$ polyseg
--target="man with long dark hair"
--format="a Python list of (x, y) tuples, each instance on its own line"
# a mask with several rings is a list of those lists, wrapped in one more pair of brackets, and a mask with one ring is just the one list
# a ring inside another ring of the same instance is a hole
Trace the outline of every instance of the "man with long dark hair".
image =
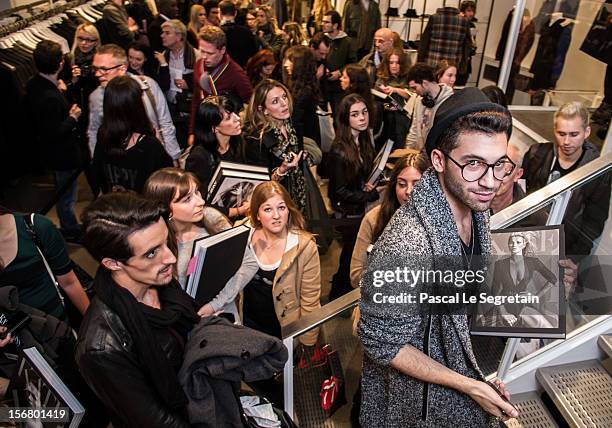
[[(364, 426), (402, 427), (407, 426), (456, 426), (459, 420), (462, 426), (499, 426), (493, 415), (499, 419), (518, 416), (517, 411), (485, 382), (472, 348), (465, 308), (453, 314), (419, 301), (396, 304), (385, 298), (411, 293), (413, 297), (425, 294), (435, 297), (441, 281), (429, 281), (417, 273), (452, 268), (452, 272), (482, 269), (478, 257), (490, 255), (491, 247), (488, 220), (488, 209), (503, 179), (512, 172), (515, 166), (506, 156), (507, 142), (513, 125), (507, 108), (491, 103), (478, 88), (467, 88), (450, 97), (437, 111), (434, 124), (428, 135), (426, 149), (433, 167), (425, 172), (406, 203), (399, 208), (375, 244), (369, 258), (366, 272), (361, 282), (361, 317), (359, 332), (365, 349), (362, 386), (362, 402), (360, 422)], [(450, 292), (459, 292), (459, 284), (451, 281), (448, 285)], [(507, 397), (502, 383), (498, 382), (499, 391)], [(407, 275), (395, 275), (396, 269)], [(409, 285), (405, 277), (414, 278)]]

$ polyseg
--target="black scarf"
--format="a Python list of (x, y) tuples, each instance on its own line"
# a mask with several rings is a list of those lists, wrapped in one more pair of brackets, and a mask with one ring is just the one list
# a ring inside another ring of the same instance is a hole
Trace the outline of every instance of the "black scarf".
[(79, 49), (77, 48), (74, 52), (74, 65), (76, 65), (80, 67), (86, 66), (90, 66), (93, 62), (93, 58), (96, 52), (96, 49), (92, 49), (90, 52), (84, 53)]
[(133, 339), (137, 356), (155, 389), (168, 407), (183, 411), (188, 401), (178, 381), (176, 374), (167, 360), (162, 349), (158, 346), (153, 334), (151, 327), (165, 328), (172, 327), (180, 331), (190, 331), (199, 320), (197, 313), (197, 305), (194, 300), (183, 291), (174, 280), (169, 284), (157, 288), (162, 309), (156, 309), (138, 302), (134, 296), (126, 289), (115, 283), (107, 269), (99, 267), (95, 281), (96, 294), (99, 299), (118, 315)]

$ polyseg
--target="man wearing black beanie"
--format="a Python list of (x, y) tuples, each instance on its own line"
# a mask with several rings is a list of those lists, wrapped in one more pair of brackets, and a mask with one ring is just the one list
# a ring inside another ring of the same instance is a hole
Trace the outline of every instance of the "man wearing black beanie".
[[(477, 260), (490, 254), (491, 247), (488, 223), (488, 209), (504, 177), (511, 173), (515, 166), (505, 153), (512, 126), (510, 113), (504, 107), (490, 102), (478, 88), (468, 88), (455, 93), (438, 108), (425, 147), (433, 166), (425, 172), (405, 205), (399, 208), (376, 243), (369, 257), (367, 270), (361, 282), (361, 317), (359, 333), (365, 349), (362, 386), (361, 426), (394, 427), (419, 426), (456, 426), (459, 422), (463, 426), (499, 426), (498, 420), (517, 416), (517, 411), (485, 383), (471, 345), (467, 315), (463, 312), (443, 313), (422, 302), (402, 302), (396, 297), (416, 291), (432, 294), (438, 282), (415, 276), (419, 272), (439, 270), (448, 264), (464, 271), (482, 269)], [(497, 387), (504, 393), (504, 385), (498, 380)], [(459, 287), (456, 281), (447, 288)]]

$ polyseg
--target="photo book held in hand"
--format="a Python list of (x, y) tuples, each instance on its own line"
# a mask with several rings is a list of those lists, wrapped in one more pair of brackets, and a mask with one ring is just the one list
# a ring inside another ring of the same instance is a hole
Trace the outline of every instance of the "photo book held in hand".
[(12, 416), (20, 419), (27, 418), (24, 426), (32, 427), (41, 426), (60, 426), (74, 428), (79, 426), (85, 414), (85, 409), (50, 365), (35, 347), (22, 349), (18, 362), (17, 369), (10, 382), (6, 397), (12, 399), (10, 406), (28, 410)]
[(198, 239), (194, 243), (192, 257), (189, 263), (187, 273), (189, 277), (185, 291), (200, 305), (208, 304), (223, 289), (230, 278), (237, 272), (241, 265), (251, 229), (243, 224), (211, 236)]
[(563, 226), (539, 226), (496, 230), (491, 232), (491, 242), (492, 252), (487, 266), (486, 285), (483, 289), (486, 295), (479, 294), (476, 311), (472, 317), (471, 334), (476, 335), (541, 339), (565, 338), (566, 329), (565, 316), (565, 288), (563, 282), (563, 271), (558, 262), (564, 259), (564, 241)]
[(214, 173), (208, 188), (208, 192), (207, 203), (227, 208), (237, 208), (250, 199), (255, 187), (262, 182), (269, 181), (270, 177), (269, 171), (267, 167), (263, 167), (224, 161), (221, 161)]
[(372, 185), (376, 185), (385, 168), (394, 144), (393, 140), (387, 140), (386, 142), (379, 152), (374, 160), (373, 164), (373, 168), (366, 182)]

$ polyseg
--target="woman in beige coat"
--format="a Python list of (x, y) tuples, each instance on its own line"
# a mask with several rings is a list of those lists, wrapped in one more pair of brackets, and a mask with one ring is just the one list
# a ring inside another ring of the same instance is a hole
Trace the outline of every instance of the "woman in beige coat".
[[(320, 262), (314, 236), (304, 230), (304, 218), (291, 199), (286, 189), (278, 182), (270, 181), (258, 185), (251, 198), (250, 213), (250, 222), (254, 228), (250, 235), (243, 263), (238, 271), (228, 282), (219, 294), (198, 312), (202, 317), (220, 311), (238, 295), (243, 290), (243, 324), (247, 326), (280, 338), (282, 328), (320, 307)], [(299, 337), (300, 342), (308, 347), (316, 343), (319, 330), (313, 330)]]

